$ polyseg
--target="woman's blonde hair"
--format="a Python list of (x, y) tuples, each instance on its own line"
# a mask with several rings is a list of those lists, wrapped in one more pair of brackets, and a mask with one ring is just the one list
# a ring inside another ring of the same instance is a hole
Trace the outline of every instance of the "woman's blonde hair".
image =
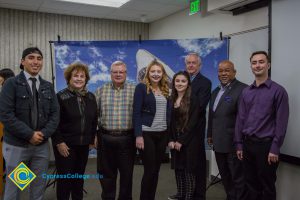
[(146, 84), (147, 90), (147, 94), (149, 94), (151, 90), (152, 92), (153, 90), (150, 79), (149, 74), (149, 72), (152, 66), (156, 65), (160, 67), (163, 73), (162, 78), (159, 83), (158, 86), (160, 89), (164, 97), (165, 96), (167, 99), (169, 96), (169, 91), (168, 78), (165, 70), (162, 64), (156, 60), (153, 60), (148, 66), (146, 72), (143, 82)]

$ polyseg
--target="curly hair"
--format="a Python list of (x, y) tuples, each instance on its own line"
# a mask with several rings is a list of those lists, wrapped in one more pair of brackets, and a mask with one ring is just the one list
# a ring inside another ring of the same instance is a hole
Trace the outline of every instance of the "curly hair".
[(156, 60), (154, 60), (148, 65), (145, 76), (143, 81), (147, 88), (147, 94), (149, 94), (151, 90), (152, 91), (153, 91), (153, 87), (152, 87), (149, 75), (149, 70), (150, 72), (151, 67), (155, 65), (160, 67), (163, 73), (162, 78), (159, 83), (158, 86), (161, 91), (164, 97), (165, 96), (167, 99), (169, 96), (169, 92), (168, 77), (164, 68), (162, 64)]
[(191, 97), (191, 81), (189, 75), (186, 71), (179, 71), (173, 76), (172, 85), (172, 90), (171, 99), (174, 105), (178, 97), (178, 93), (175, 87), (175, 80), (177, 76), (182, 75), (186, 78), (188, 82), (188, 86), (181, 101), (181, 104), (179, 108), (180, 116), (180, 123), (182, 125), (181, 130), (182, 132), (184, 128), (185, 128), (189, 120), (190, 99)]
[(85, 84), (86, 85), (90, 79), (88, 66), (84, 64), (79, 62), (76, 62), (71, 64), (65, 69), (64, 74), (64, 76), (67, 83), (69, 85), (70, 80), (71, 80), (73, 70), (74, 71), (82, 71), (84, 72), (86, 77)]

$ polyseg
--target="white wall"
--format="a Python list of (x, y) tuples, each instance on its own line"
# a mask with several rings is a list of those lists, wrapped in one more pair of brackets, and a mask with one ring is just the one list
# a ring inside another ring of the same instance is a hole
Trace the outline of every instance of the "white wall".
[(300, 109), (299, 78), (300, 71), (299, 62), (300, 30), (299, 23), (300, 15), (299, 11), (300, 5), (300, 0), (273, 0), (272, 3), (272, 67), (271, 65), (272, 73), (272, 79), (283, 85), (286, 89), (289, 95), (290, 112), (288, 129), (284, 143), (281, 149), (281, 153), (293, 156), (300, 158), (300, 151), (299, 147), (300, 141), (300, 133), (299, 135), (300, 125), (299, 121), (300, 117)]
[[(300, 117), (300, 107), (299, 78), (300, 71), (299, 62), (299, 50), (300, 42), (299, 38), (300, 32), (299, 22), (300, 16), (299, 10), (300, 6), (300, 0), (272, 0), (272, 67), (271, 65), (272, 73), (272, 79), (278, 82), (285, 87), (288, 93), (289, 97), (290, 112), (288, 129), (283, 146), (281, 149), (281, 153), (287, 154), (293, 156), (300, 157), (300, 150), (299, 146), (300, 142), (300, 134), (299, 136), (300, 125), (299, 121)], [(277, 186), (278, 199), (294, 200), (299, 199), (300, 193), (299, 187), (300, 177), (300, 166), (285, 165), (279, 166), (278, 175), (278, 188)]]
[(233, 16), (229, 14), (209, 14), (203, 18), (198, 14), (190, 16), (188, 14), (189, 10), (185, 10), (150, 24), (149, 33), (149, 39), (173, 39), (194, 38), (219, 37), (219, 32), (223, 32), (223, 35), (239, 32), (268, 25), (268, 10), (266, 7), (257, 10), (236, 16)]

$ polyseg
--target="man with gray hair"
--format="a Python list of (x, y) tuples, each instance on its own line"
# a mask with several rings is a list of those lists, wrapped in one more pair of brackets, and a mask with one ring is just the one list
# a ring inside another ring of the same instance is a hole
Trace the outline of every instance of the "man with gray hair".
[(96, 98), (98, 99), (99, 119), (99, 125), (98, 123), (99, 130), (97, 138), (98, 138), (98, 149), (97, 170), (104, 177), (100, 179), (100, 181), (102, 188), (102, 194), (101, 196), (103, 200), (114, 200), (116, 197), (116, 183), (118, 170), (120, 174), (119, 200), (132, 200), (132, 181), (134, 161), (135, 151), (135, 140), (132, 123), (133, 100), (135, 85), (130, 83), (126, 82), (127, 69), (125, 63), (121, 61), (114, 61), (111, 66), (111, 82), (107, 83), (96, 91)]
[(211, 90), (211, 81), (200, 73), (202, 62), (200, 57), (198, 53), (189, 53), (185, 58), (186, 70), (189, 74), (192, 82), (192, 95), (196, 96), (200, 105), (199, 108), (200, 117), (197, 129), (199, 130), (199, 141), (203, 141), (201, 146), (197, 149), (200, 153), (198, 165), (198, 169), (196, 173), (196, 189), (194, 195), (195, 200), (201, 199), (205, 199), (206, 187), (206, 162), (205, 145), (204, 140), (205, 142), (206, 115), (206, 108), (208, 104), (210, 98)]

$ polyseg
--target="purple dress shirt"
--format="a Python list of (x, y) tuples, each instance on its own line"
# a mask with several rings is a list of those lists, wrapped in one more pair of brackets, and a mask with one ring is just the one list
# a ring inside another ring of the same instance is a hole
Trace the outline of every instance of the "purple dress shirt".
[(289, 112), (288, 95), (285, 89), (281, 86), (272, 80), (269, 79), (257, 87), (255, 82), (251, 85), (244, 89), (241, 95), (239, 104), (239, 108), (236, 122), (235, 131), (235, 142), (237, 150), (242, 150), (243, 140), (244, 136), (255, 136), (261, 138), (269, 137), (273, 138), (271, 147), (269, 152), (274, 154), (279, 155), (279, 150), (283, 142), (286, 133), (288, 121)]

